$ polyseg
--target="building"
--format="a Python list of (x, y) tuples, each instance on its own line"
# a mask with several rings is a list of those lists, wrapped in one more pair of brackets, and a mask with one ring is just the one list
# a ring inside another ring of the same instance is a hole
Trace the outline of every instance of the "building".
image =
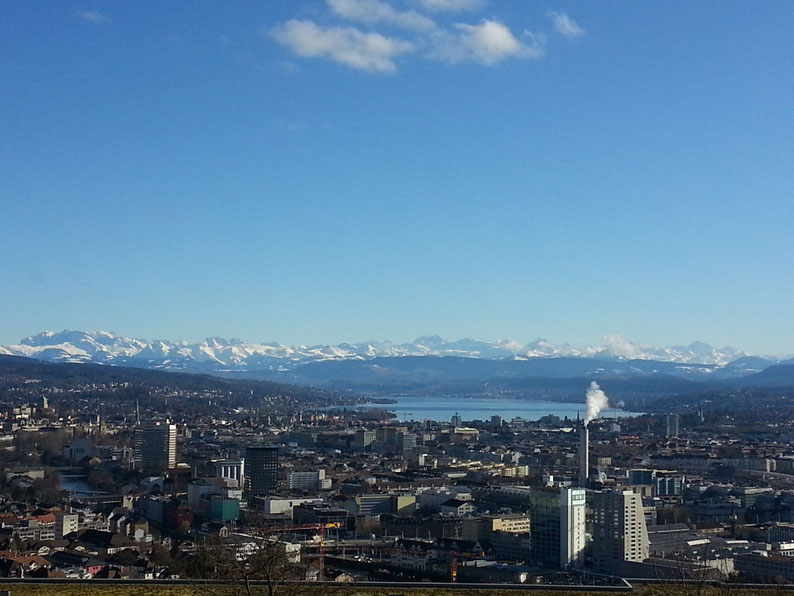
[(501, 532), (511, 534), (524, 534), (529, 535), (531, 526), (531, 520), (529, 514), (511, 514), (498, 516), (492, 515), (486, 515), (478, 517), (472, 517), (462, 520), (461, 529), (461, 537), (467, 540), (478, 540), (489, 539), (494, 533)]
[(329, 490), (332, 485), (332, 480), (325, 477), (325, 470), (320, 470), (315, 471), (293, 472), (288, 475), (288, 486), (290, 490), (316, 491), (321, 490)]
[(531, 491), (530, 487), (524, 486), (488, 486), (473, 489), (474, 497), (477, 501), (492, 507), (505, 507), (517, 512), (529, 512), (531, 504)]
[(531, 538), (533, 560), (562, 568), (580, 568), (584, 565), (586, 509), (586, 490), (557, 487), (532, 488), (530, 500)]
[(239, 517), (240, 511), (240, 504), (238, 500), (226, 497), (222, 495), (211, 495), (209, 511), (211, 520), (217, 520), (224, 522), (235, 520)]
[(666, 437), (671, 438), (679, 436), (679, 432), (680, 418), (677, 414), (667, 414), (666, 419)]
[(74, 513), (59, 512), (55, 514), (55, 539), (63, 539), (63, 537), (69, 534), (76, 533), (79, 529), (79, 518), (78, 514)]
[(794, 524), (785, 522), (774, 522), (767, 529), (767, 537), (766, 541), (769, 543), (773, 543), (778, 542), (782, 543), (794, 541)]
[(632, 469), (628, 470), (628, 483), (631, 485), (654, 485), (656, 478), (656, 470), (643, 468), (639, 469)]
[(296, 524), (325, 524), (338, 523), (342, 524), (340, 530), (352, 529), (354, 523), (352, 515), (346, 509), (339, 507), (334, 507), (327, 504), (326, 503), (304, 503), (293, 505), (293, 519)]
[(301, 504), (308, 503), (318, 502), (317, 498), (291, 498), (285, 499), (269, 497), (259, 498), (263, 512), (267, 515), (283, 515), (292, 518), (293, 511), (293, 507)]
[(91, 458), (94, 454), (94, 449), (95, 449), (93, 441), (87, 437), (75, 438), (68, 444), (63, 447), (63, 455), (69, 459), (78, 462), (86, 458)]
[(224, 459), (216, 462), (216, 476), (219, 478), (226, 478), (236, 480), (238, 487), (242, 487), (243, 483), (245, 466), (245, 459)]
[(467, 501), (456, 499), (450, 499), (441, 504), (440, 510), (442, 515), (456, 516), (460, 517), (471, 514), (476, 510), (472, 501)]
[(452, 486), (448, 487), (438, 487), (421, 490), (417, 490), (416, 495), (416, 503), (419, 508), (427, 510), (438, 511), (443, 503), (451, 499), (466, 500), (472, 500), (472, 494), (470, 488), (463, 486)]
[(589, 430), (586, 423), (583, 423), (580, 429), (579, 464), (580, 464), (579, 483), (581, 487), (586, 488), (589, 486), (590, 479), (589, 462)]
[(274, 446), (248, 446), (245, 452), (245, 465), (244, 469), (245, 489), (248, 493), (255, 496), (274, 493), (277, 485), (278, 463), (278, 448)]
[(408, 432), (398, 432), (395, 438), (395, 444), (399, 452), (404, 453), (409, 453), (415, 450), (417, 446), (417, 439), (416, 434)]
[(137, 428), (135, 434), (135, 441), (134, 460), (137, 469), (150, 471), (176, 468), (177, 458), (176, 448), (177, 444), (177, 425), (168, 423), (157, 423)]
[(202, 499), (209, 499), (210, 496), (218, 493), (219, 487), (214, 484), (202, 479), (198, 479), (190, 482), (187, 487), (187, 504), (194, 510), (201, 510), (207, 508), (202, 505)]
[(393, 509), (392, 505), (393, 495), (382, 493), (377, 494), (366, 494), (353, 497), (344, 502), (341, 506), (355, 516), (374, 517), (392, 513)]
[(376, 440), (376, 432), (371, 430), (365, 430), (361, 429), (356, 431), (354, 435), (353, 444), (354, 448), (360, 450), (369, 449), (371, 444)]
[(606, 491), (592, 494), (593, 522), (593, 566), (595, 571), (604, 573), (621, 575), (625, 562), (641, 562), (649, 558), (649, 540), (641, 496), (631, 491)]
[(684, 476), (677, 475), (673, 476), (662, 476), (656, 478), (656, 495), (662, 497), (672, 497), (682, 495), (684, 487), (685, 480)]

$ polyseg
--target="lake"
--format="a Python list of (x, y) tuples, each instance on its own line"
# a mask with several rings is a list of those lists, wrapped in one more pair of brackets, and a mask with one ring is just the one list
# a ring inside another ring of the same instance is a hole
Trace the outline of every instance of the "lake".
[[(488, 420), (494, 415), (500, 415), (505, 422), (517, 417), (532, 421), (547, 415), (555, 415), (561, 418), (577, 419), (577, 415), (583, 416), (587, 409), (583, 402), (577, 403), (521, 399), (457, 398), (450, 398), (415, 396), (394, 396), (396, 403), (386, 404), (362, 404), (355, 406), (346, 406), (350, 409), (368, 409), (377, 408), (394, 412), (400, 421), (419, 421), (427, 419), (439, 421), (449, 421), (456, 412), (464, 420)], [(611, 418), (636, 416), (642, 413), (610, 408), (602, 412), (602, 416)]]

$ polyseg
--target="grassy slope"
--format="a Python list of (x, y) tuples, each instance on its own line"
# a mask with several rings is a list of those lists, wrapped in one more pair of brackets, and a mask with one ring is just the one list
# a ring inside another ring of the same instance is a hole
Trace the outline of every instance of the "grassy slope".
[[(190, 596), (194, 594), (202, 594), (206, 596), (235, 596), (234, 590), (223, 591), (215, 587), (209, 590), (205, 588), (192, 586), (136, 585), (68, 585), (61, 584), (51, 585), (10, 583), (0, 586), (0, 590), (11, 590), (12, 596), (169, 596)], [(322, 589), (319, 585), (311, 594), (331, 593), (342, 596), (387, 596), (397, 594), (408, 596), (459, 596), (468, 593), (484, 596), (516, 596), (523, 593), (533, 596), (603, 596), (605, 592), (530, 590), (525, 591), (501, 590), (468, 592), (461, 590), (455, 590), (424, 588), (343, 588), (331, 588), (330, 592)], [(702, 586), (660, 585), (658, 586), (638, 586), (633, 593), (643, 596), (722, 596), (727, 591)], [(771, 590), (730, 590), (730, 596), (760, 596), (772, 592)], [(267, 591), (263, 588), (254, 593), (265, 595)], [(278, 594), (288, 594), (282, 591)]]

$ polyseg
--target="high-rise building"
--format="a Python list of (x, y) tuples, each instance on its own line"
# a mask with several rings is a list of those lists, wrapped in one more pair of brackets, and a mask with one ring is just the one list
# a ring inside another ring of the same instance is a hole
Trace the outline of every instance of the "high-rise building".
[(622, 574), (625, 561), (641, 562), (649, 557), (649, 540), (641, 496), (631, 491), (606, 491), (592, 494), (593, 522), (593, 563), (595, 571), (613, 574)]
[(402, 453), (407, 453), (409, 454), (415, 450), (417, 446), (416, 435), (415, 433), (407, 432), (399, 432), (395, 438), (395, 444), (398, 450)]
[(409, 429), (405, 426), (387, 426), (384, 430), (384, 442), (388, 445), (393, 446), (397, 446), (397, 437), (402, 433), (407, 433)]
[(355, 432), (353, 443), (353, 448), (360, 450), (369, 448), (372, 443), (376, 440), (376, 431), (360, 429)]
[(680, 419), (679, 415), (675, 414), (667, 414), (666, 419), (666, 437), (671, 438), (679, 436), (679, 431)]
[(137, 428), (135, 432), (135, 442), (134, 459), (136, 468), (149, 471), (160, 471), (175, 468), (177, 461), (177, 428), (175, 424), (157, 422), (153, 424)]
[(584, 563), (586, 512), (586, 490), (556, 487), (532, 487), (530, 499), (530, 509), (532, 556), (534, 560), (563, 568), (581, 568)]
[(277, 483), (278, 465), (278, 447), (272, 446), (248, 446), (245, 452), (245, 490), (250, 494), (255, 496), (271, 494), (275, 491)]

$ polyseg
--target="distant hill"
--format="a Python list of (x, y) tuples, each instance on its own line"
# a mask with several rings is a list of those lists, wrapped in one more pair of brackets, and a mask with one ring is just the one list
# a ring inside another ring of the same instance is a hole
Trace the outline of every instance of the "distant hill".
[(90, 384), (120, 383), (196, 391), (205, 390), (219, 391), (246, 401), (254, 396), (282, 396), (302, 401), (341, 403), (362, 395), (389, 397), (397, 395), (507, 397), (567, 401), (580, 401), (589, 383), (595, 379), (609, 396), (613, 405), (622, 402), (634, 410), (660, 411), (709, 399), (735, 408), (754, 407), (775, 400), (779, 390), (794, 395), (794, 364), (771, 366), (760, 372), (739, 378), (721, 378), (703, 373), (687, 378), (678, 370), (679, 364), (648, 361), (620, 361), (574, 358), (554, 358), (528, 360), (492, 360), (433, 356), (331, 361), (308, 363), (287, 371), (265, 371), (265, 375), (277, 375), (279, 382), (256, 378), (257, 372), (246, 373), (247, 379), (85, 363), (49, 363), (22, 357), (0, 355), (0, 389), (18, 384), (26, 379), (39, 379), (44, 385), (68, 387)]
[(794, 387), (794, 364), (781, 364), (771, 366), (755, 374), (731, 381), (730, 384), (744, 388), (756, 388), (763, 389), (786, 388)]
[(124, 383), (143, 384), (155, 387), (177, 387), (188, 390), (214, 390), (223, 391), (236, 390), (255, 391), (262, 394), (290, 396), (297, 399), (325, 397), (332, 398), (333, 394), (322, 390), (269, 381), (230, 379), (203, 374), (194, 374), (94, 364), (50, 363), (30, 358), (0, 355), (0, 387), (26, 379), (38, 379), (46, 386), (56, 386), (66, 387), (90, 384)]
[[(541, 377), (558, 379), (588, 377), (604, 377), (665, 374), (686, 377), (709, 373), (710, 367), (703, 365), (682, 365), (677, 363), (642, 360), (624, 360), (620, 361), (589, 358), (562, 357), (558, 358), (538, 358), (527, 360), (491, 360), (446, 356), (407, 356), (399, 358), (375, 358), (367, 360), (344, 360), (307, 363), (282, 373), (283, 377), (297, 383), (333, 385), (345, 380), (356, 383), (374, 383), (404, 381), (439, 382), (446, 381), (477, 381), (482, 382), (497, 379)], [(271, 372), (262, 372), (266, 376), (272, 376)]]

